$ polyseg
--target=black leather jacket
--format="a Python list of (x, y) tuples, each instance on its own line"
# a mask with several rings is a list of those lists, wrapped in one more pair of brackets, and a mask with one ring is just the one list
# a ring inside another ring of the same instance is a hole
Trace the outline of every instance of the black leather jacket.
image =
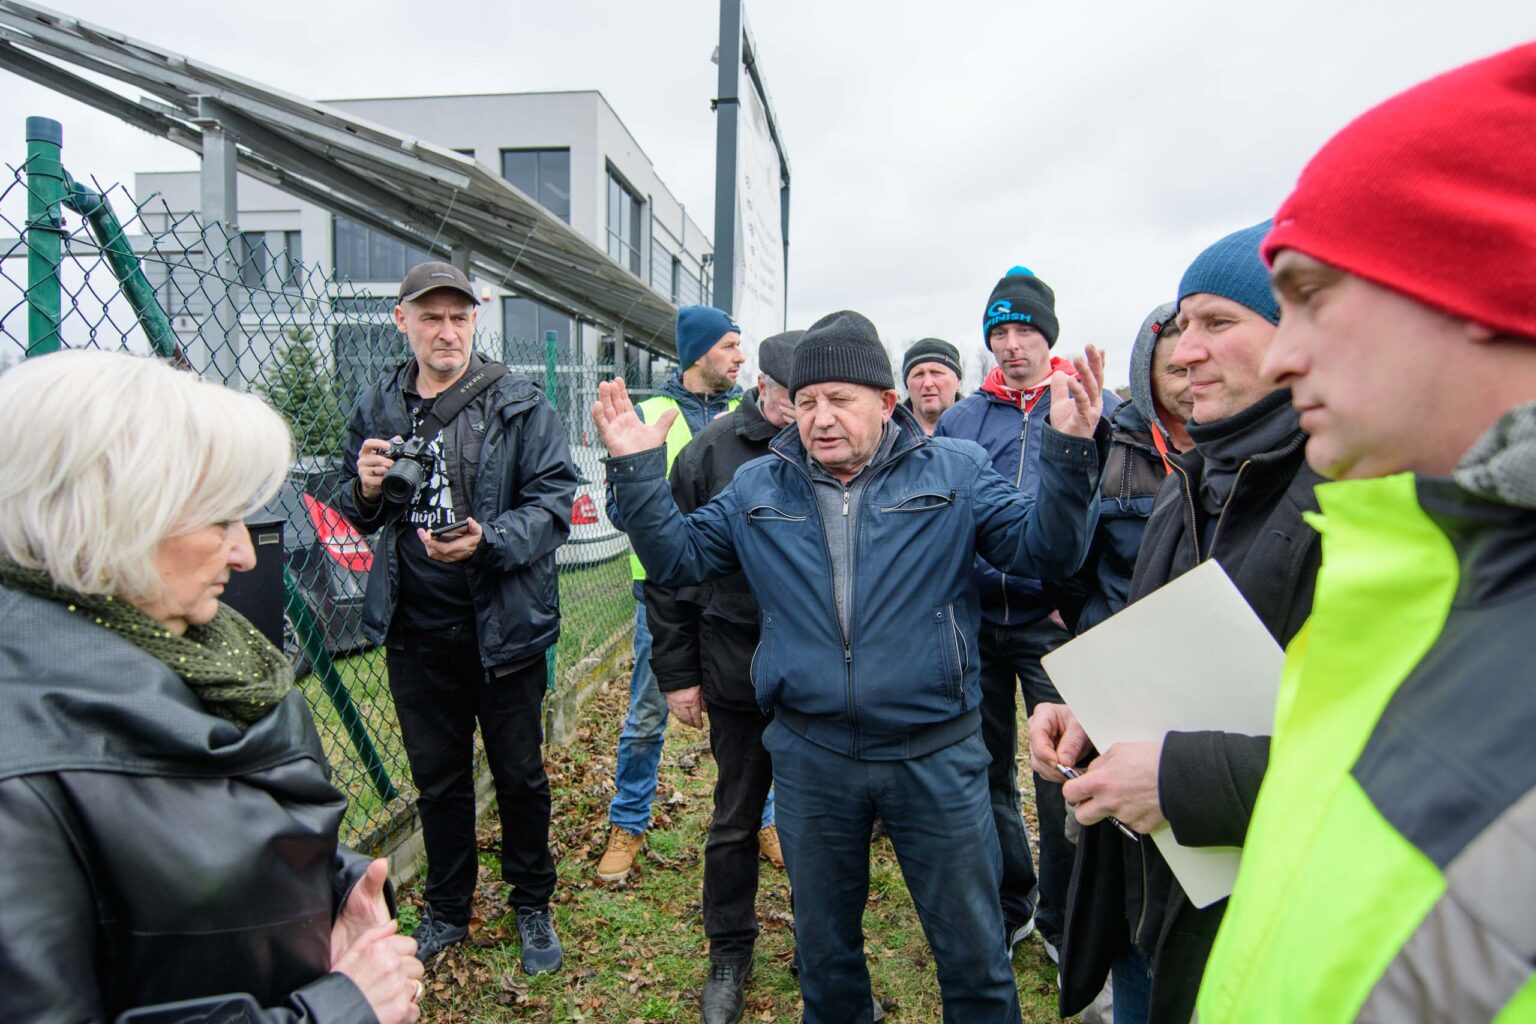
[(52, 602), (0, 588), (0, 1019), (9, 1024), (97, 1024), (133, 1008), (242, 992), (253, 996), (268, 1024), (377, 1024), (359, 988), (342, 975), (329, 973), (329, 936), (335, 913), (369, 861), (336, 843), (346, 799), (332, 787), (308, 707), (297, 691), (245, 732), (203, 711), (194, 694), (160, 661)]
[[(480, 653), (486, 669), (524, 662), (558, 640), (560, 619), (555, 551), (568, 537), (577, 481), (563, 424), (538, 384), (525, 376), (505, 375), (474, 399), (442, 432), (448, 476), (456, 495), (470, 495), (467, 511), (485, 530), (480, 546), (469, 562)], [(363, 629), (375, 643), (384, 643), (398, 595), (398, 542), (419, 543), (402, 521), (402, 507), (364, 501), (356, 489), (356, 456), (364, 439), (410, 435), (411, 422), (403, 387), (416, 362), (409, 359), (361, 396), (352, 414), (342, 468), (347, 480), (339, 500), (342, 510), (364, 534), (381, 529), (365, 600)], [(475, 355), (469, 372), (483, 362)]]

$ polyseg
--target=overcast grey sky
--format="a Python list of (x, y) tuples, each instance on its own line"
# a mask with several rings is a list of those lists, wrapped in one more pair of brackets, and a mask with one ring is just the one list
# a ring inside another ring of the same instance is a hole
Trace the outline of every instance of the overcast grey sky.
[[(1427, 76), (1536, 37), (1536, 2), (1516, 0), (1240, 3), (1205, 0), (1058, 2), (748, 0), (747, 10), (794, 170), (788, 303), (793, 327), (845, 306), (869, 315), (893, 349), (926, 334), (949, 338), (975, 361), (966, 382), (973, 387), (981, 359), (980, 316), (992, 284), (1011, 264), (1026, 264), (1057, 291), (1062, 352), (1096, 343), (1110, 350), (1110, 384), (1124, 383), (1131, 336), (1148, 309), (1172, 298), (1182, 268), (1210, 240), (1272, 214), (1309, 155), (1335, 130), (1372, 104)], [(301, 96), (313, 98), (599, 88), (675, 192), (707, 230), (712, 222), (715, 68), (708, 60), (719, 29), (716, 0), (467, 0), (442, 5), (390, 0), (189, 5), (182, 0), (76, 0), (65, 11)], [(66, 163), (74, 174), (131, 183), (133, 172), (196, 167), (192, 154), (0, 70), (0, 157), (15, 165), (24, 155), (23, 117), (53, 115), (66, 126)]]

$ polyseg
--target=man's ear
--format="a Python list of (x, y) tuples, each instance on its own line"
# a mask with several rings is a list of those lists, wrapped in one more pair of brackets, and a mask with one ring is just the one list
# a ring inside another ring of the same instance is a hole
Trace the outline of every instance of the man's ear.
[(882, 413), (884, 419), (889, 419), (898, 403), (899, 399), (897, 392), (892, 389), (885, 389), (882, 393)]

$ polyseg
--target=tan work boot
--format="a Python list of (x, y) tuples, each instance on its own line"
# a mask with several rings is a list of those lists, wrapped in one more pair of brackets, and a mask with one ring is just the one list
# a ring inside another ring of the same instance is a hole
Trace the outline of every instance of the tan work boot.
[(630, 875), (634, 867), (635, 860), (645, 841), (644, 834), (633, 834), (618, 826), (612, 826), (607, 847), (597, 867), (596, 873), (598, 878), (604, 881), (615, 882), (624, 880)]
[(760, 853), (765, 858), (775, 867), (782, 870), (786, 867), (776, 827), (775, 825), (770, 825), (759, 830), (758, 837)]

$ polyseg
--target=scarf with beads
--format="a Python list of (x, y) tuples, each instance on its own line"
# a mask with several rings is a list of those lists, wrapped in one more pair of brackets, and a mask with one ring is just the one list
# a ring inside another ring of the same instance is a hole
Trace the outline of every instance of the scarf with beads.
[(107, 595), (85, 595), (59, 586), (42, 570), (28, 569), (0, 556), (0, 585), (61, 605), (123, 639), (161, 661), (189, 686), (207, 712), (232, 723), (242, 732), (286, 698), (294, 683), (289, 660), (241, 615), (222, 603), (212, 620), (203, 625), (192, 625), (179, 637), (127, 601)]

